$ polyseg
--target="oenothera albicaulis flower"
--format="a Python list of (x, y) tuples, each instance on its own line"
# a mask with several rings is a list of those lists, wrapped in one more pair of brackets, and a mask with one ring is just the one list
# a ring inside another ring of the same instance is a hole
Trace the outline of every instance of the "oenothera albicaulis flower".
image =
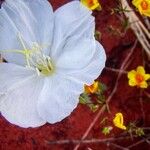
[(132, 4), (139, 10), (140, 14), (150, 17), (150, 0), (132, 0)]
[(95, 24), (94, 19), (91, 15), (91, 12), (78, 1), (71, 2), (61, 7), (53, 13), (53, 11), (51, 6), (47, 0), (6, 0), (2, 5), (0, 12), (0, 50), (2, 55), (8, 63), (0, 63), (0, 110), (2, 115), (11, 123), (24, 127), (35, 127), (43, 125), (47, 122), (51, 123), (55, 123), (60, 121), (69, 115), (77, 106), (79, 96), (84, 90), (84, 84), (89, 85), (93, 83), (94, 79), (98, 77), (104, 67), (106, 56), (103, 47), (94, 38), (94, 28)]

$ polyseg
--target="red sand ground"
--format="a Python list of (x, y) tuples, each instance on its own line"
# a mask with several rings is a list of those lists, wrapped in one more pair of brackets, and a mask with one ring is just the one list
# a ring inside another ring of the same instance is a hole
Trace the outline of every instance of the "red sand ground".
[[(73, 150), (75, 145), (71, 143), (70, 144), (58, 145), (57, 144), (51, 145), (46, 142), (49, 141), (53, 141), (69, 139), (81, 139), (81, 138), (97, 113), (91, 112), (87, 106), (79, 105), (69, 117), (65, 119), (61, 122), (53, 125), (47, 124), (41, 127), (32, 129), (23, 129), (8, 123), (1, 115), (0, 120), (0, 150), (64, 150)], [(125, 123), (130, 121), (139, 120), (139, 126), (150, 126), (150, 103), (143, 97), (144, 100), (143, 105), (144, 113), (147, 115), (143, 119), (139, 97), (140, 89), (134, 88), (129, 87), (127, 81), (126, 75), (123, 75), (119, 81), (118, 89), (116, 93), (111, 100), (110, 107), (111, 114), (105, 112), (94, 126), (86, 139), (97, 138), (99, 139), (109, 137), (115, 137), (124, 131), (117, 129), (108, 136), (103, 136), (101, 132), (100, 122), (106, 115), (111, 121), (113, 115), (117, 112), (121, 111), (125, 116)], [(102, 33), (101, 42), (105, 48), (108, 58), (107, 63), (107, 67), (119, 69), (123, 61), (129, 52), (135, 41), (135, 36), (130, 29), (125, 36), (113, 35), (108, 31), (108, 27), (111, 25), (115, 28), (121, 29), (121, 23), (116, 15), (110, 15), (110, 8), (116, 7), (115, 1), (109, 0), (101, 0), (102, 5), (103, 9), (101, 12), (94, 12), (96, 19), (96, 28)], [(117, 75), (117, 73), (111, 72), (105, 69), (99, 79), (105, 83), (108, 86), (107, 95), (108, 97), (113, 89)], [(133, 55), (129, 66), (127, 70), (130, 70), (135, 68), (142, 63), (142, 59), (141, 55), (142, 51), (140, 44), (138, 44)], [(106, 144), (96, 143), (98, 144), (81, 145), (80, 150), (88, 150), (89, 147), (93, 150), (108, 150), (106, 149), (115, 150), (120, 149), (113, 146), (107, 147), (106, 148)], [(67, 2), (67, 0), (49, 0), (54, 8), (55, 9), (61, 6)], [(144, 143), (137, 146), (132, 149), (139, 150), (146, 150), (150, 149), (148, 144)], [(131, 144), (136, 141), (126, 140), (117, 143), (123, 146), (126, 146)], [(147, 65), (147, 70), (149, 69)]]

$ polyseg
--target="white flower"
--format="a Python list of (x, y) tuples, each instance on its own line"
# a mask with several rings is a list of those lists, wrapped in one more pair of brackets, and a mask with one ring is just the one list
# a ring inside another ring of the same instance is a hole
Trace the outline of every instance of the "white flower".
[(53, 13), (52, 8), (47, 0), (5, 0), (0, 11), (0, 52), (4, 58), (9, 62), (7, 63), (0, 63), (0, 110), (2, 115), (10, 122), (22, 127), (36, 127), (45, 124), (46, 122), (53, 123), (60, 121), (69, 115), (77, 106), (79, 95), (83, 92), (84, 84), (90, 85), (99, 75), (104, 67), (106, 56), (103, 48), (94, 38), (94, 30), (95, 24), (94, 19), (91, 15), (91, 12), (78, 1), (71, 2), (61, 7)]

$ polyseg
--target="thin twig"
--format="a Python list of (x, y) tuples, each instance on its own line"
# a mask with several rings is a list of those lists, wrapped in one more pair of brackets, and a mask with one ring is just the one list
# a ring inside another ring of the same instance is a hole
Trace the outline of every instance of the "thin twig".
[(140, 90), (140, 96), (139, 100), (141, 107), (141, 111), (144, 122), (145, 122), (145, 114), (144, 109), (142, 96), (143, 90)]
[(150, 94), (148, 92), (144, 91), (144, 94), (149, 98), (150, 98)]
[(144, 142), (146, 142), (146, 140), (150, 139), (150, 137), (149, 137), (145, 139), (143, 139), (127, 147), (128, 149), (129, 147), (129, 149), (139, 145), (140, 144)]
[(130, 150), (127, 148), (125, 148), (115, 143), (111, 143), (109, 144), (121, 150)]
[(107, 67), (105, 67), (106, 70), (118, 73), (120, 72), (124, 74), (127, 74), (127, 71), (122, 70), (118, 69), (111, 68)]
[(150, 23), (148, 17), (144, 17), (144, 21), (147, 26), (147, 29), (150, 30)]
[(150, 127), (140, 127), (144, 130), (150, 130)]
[[(130, 139), (130, 136), (120, 136), (122, 137), (115, 138), (111, 137), (113, 138), (99, 139), (94, 139), (80, 140), (68, 139), (64, 140), (52, 141), (46, 141), (47, 143), (51, 145), (56, 144), (61, 144), (59, 145), (64, 144), (70, 144), (71, 143), (76, 144), (80, 143), (84, 144), (99, 143), (103, 143), (112, 142), (119, 141), (127, 139)], [(134, 137), (137, 137), (135, 134)]]
[[(130, 11), (132, 12), (124, 12), (125, 15), (128, 19), (129, 20), (131, 29), (133, 30), (137, 38), (141, 44), (147, 54), (148, 58), (149, 60), (150, 58), (150, 44), (148, 40), (149, 38), (150, 40), (150, 35), (148, 30), (147, 27), (145, 27), (143, 23), (140, 21), (138, 17), (134, 11)], [(126, 7), (128, 9), (133, 10), (129, 5), (127, 1), (128, 0), (121, 0), (122, 8)], [(134, 22), (138, 20), (139, 20), (138, 22)], [(135, 23), (132, 23), (133, 22)]]

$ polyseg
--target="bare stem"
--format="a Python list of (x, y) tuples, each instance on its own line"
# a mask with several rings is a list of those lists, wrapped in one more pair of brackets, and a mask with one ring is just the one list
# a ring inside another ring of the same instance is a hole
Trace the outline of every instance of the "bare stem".
[[(80, 143), (84, 144), (99, 143), (103, 143), (112, 142), (119, 141), (127, 139), (130, 139), (130, 136), (122, 136), (117, 138), (110, 137), (112, 138), (100, 139), (90, 139), (82, 140), (68, 139), (64, 140), (50, 141), (46, 141), (47, 143), (51, 145), (56, 144), (61, 144), (59, 145), (64, 144), (70, 144), (71, 143), (76, 144)], [(137, 137), (135, 134), (134, 137)]]
[(126, 148), (130, 149), (136, 146), (137, 146), (142, 143), (149, 139), (150, 139), (150, 137), (146, 138), (145, 140), (145, 138), (129, 146)]
[(127, 74), (127, 71), (122, 70), (118, 69), (111, 68), (107, 67), (105, 67), (106, 70), (118, 73), (121, 72), (123, 74)]
[[(150, 35), (148, 30), (138, 17), (134, 11), (129, 11), (131, 12), (124, 12), (125, 15), (128, 19), (129, 20), (131, 29), (133, 30), (137, 38), (141, 44), (147, 54), (149, 60), (150, 58), (150, 42), (149, 44)], [(122, 8), (127, 8), (125, 9), (133, 10), (129, 5), (127, 1), (128, 0), (121, 0)]]
[(110, 143), (110, 145), (114, 146), (114, 147), (119, 149), (122, 150), (130, 150), (127, 148), (125, 148), (115, 143)]

